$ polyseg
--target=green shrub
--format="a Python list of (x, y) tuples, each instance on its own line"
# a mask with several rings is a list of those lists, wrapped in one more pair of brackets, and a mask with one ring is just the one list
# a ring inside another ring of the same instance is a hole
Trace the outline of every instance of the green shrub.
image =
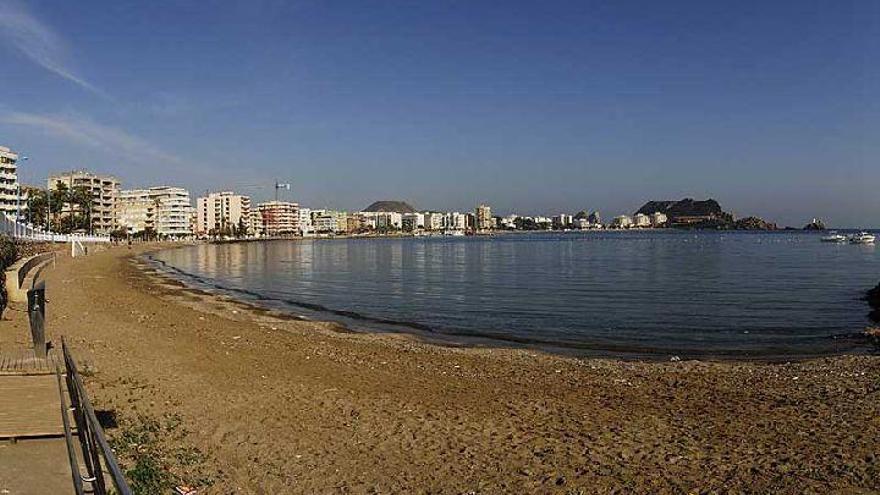
[(10, 237), (4, 234), (0, 234), (0, 266), (4, 270), (13, 264), (17, 259), (18, 251), (15, 243)]
[(0, 235), (0, 318), (1, 320), (8, 303), (6, 289), (5, 270), (15, 262), (17, 258), (18, 252), (17, 248), (13, 240), (8, 235)]

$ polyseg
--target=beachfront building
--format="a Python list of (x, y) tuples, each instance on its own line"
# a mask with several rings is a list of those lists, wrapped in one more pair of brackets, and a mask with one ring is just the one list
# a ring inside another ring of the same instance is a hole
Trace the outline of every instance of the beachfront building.
[(442, 213), (434, 212), (423, 212), (424, 224), (424, 229), (431, 231), (440, 231), (443, 227), (443, 219), (444, 215)]
[(514, 214), (510, 214), (500, 219), (499, 224), (502, 229), (512, 230), (516, 229), (516, 223), (518, 215)]
[(324, 210), (319, 210), (316, 215), (313, 211), (312, 219), (314, 227), (314, 231), (317, 233), (331, 234), (337, 232), (337, 216), (336, 212)]
[(250, 225), (250, 197), (237, 194), (231, 191), (211, 192), (206, 196), (197, 198), (197, 211), (196, 234), (200, 236), (213, 235), (247, 235)]
[(633, 218), (633, 227), (640, 228), (645, 228), (651, 226), (651, 218), (647, 215), (641, 213), (637, 213)]
[(377, 220), (376, 213), (370, 212), (360, 212), (358, 215), (360, 226), (362, 230), (375, 230), (377, 227)]
[(622, 215), (614, 218), (612, 221), (611, 227), (620, 229), (629, 228), (633, 226), (633, 218), (626, 215)]
[(662, 227), (666, 225), (668, 221), (668, 218), (666, 214), (659, 212), (654, 212), (651, 216), (651, 225), (654, 227)]
[(554, 229), (570, 229), (573, 225), (573, 216), (569, 214), (562, 213), (554, 217), (550, 220)]
[(485, 204), (479, 204), (475, 210), (475, 227), (477, 231), (484, 231), (482, 232), (493, 230), (496, 228), (495, 219), (492, 215), (491, 207)]
[(26, 206), (26, 200), (19, 197), (19, 187), (17, 169), (17, 163), (19, 159), (19, 155), (6, 147), (0, 146), (0, 212), (10, 219), (17, 219), (19, 212)]
[(312, 214), (312, 210), (309, 208), (300, 207), (298, 210), (298, 231), (301, 236), (307, 236), (315, 233), (314, 232), (311, 214)]
[(467, 229), (467, 215), (459, 212), (448, 212), (443, 217), (442, 229), (449, 231), (463, 231)]
[(117, 200), (117, 209), (116, 216), (118, 228), (123, 229), (130, 235), (151, 231), (162, 237), (171, 238), (183, 238), (191, 236), (193, 232), (191, 222), (193, 211), (189, 193), (186, 189), (170, 186), (158, 186), (145, 189), (127, 190), (120, 191)]
[[(89, 214), (91, 230), (95, 233), (102, 234), (108, 234), (116, 228), (117, 224), (116, 214), (117, 210), (117, 205), (121, 184), (117, 178), (110, 175), (96, 174), (83, 170), (73, 170), (68, 172), (59, 173), (50, 175), (47, 181), (47, 187), (50, 191), (65, 187), (70, 191), (82, 188), (90, 192), (92, 197), (92, 201)], [(80, 206), (67, 203), (61, 217), (67, 216), (79, 211)]]
[(349, 233), (357, 233), (363, 229), (361, 219), (361, 215), (357, 213), (351, 213), (346, 215), (346, 231)]
[(262, 234), (268, 236), (283, 235), (287, 235), (299, 233), (299, 206), (297, 203), (282, 201), (270, 201), (257, 205), (258, 218), (261, 228)]
[(402, 215), (401, 226), (404, 231), (411, 232), (424, 230), (425, 226), (425, 215), (417, 212), (415, 213), (406, 213)]
[(379, 212), (375, 214), (376, 220), (376, 228), (382, 230), (397, 230), (402, 228), (403, 214), (396, 212)]

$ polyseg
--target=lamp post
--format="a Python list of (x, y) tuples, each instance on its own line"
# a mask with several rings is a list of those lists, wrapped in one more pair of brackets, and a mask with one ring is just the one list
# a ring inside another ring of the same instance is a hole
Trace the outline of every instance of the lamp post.
[(16, 164), (16, 180), (17, 200), (16, 219), (15, 217), (14, 235), (17, 237), (21, 235), (21, 229), (20, 225), (21, 219), (21, 184), (20, 175), (18, 168), (18, 163), (30, 160), (28, 156), (20, 156)]

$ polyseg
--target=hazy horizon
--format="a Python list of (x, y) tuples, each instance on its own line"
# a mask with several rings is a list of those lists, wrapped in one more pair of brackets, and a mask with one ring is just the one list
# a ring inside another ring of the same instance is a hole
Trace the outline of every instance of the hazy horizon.
[(195, 197), (206, 190), (233, 189), (259, 200), (272, 198), (274, 180), (294, 184), (287, 198), (308, 206), (358, 210), (379, 199), (404, 200), (420, 209), (469, 210), (481, 201), (491, 204), (495, 213), (547, 214), (597, 208), (605, 218), (634, 211), (649, 199), (714, 198), (728, 211), (799, 228), (816, 216), (837, 227), (880, 226), (880, 144), (880, 69), (872, 62), (880, 53), (880, 4), (868, 1), (822, 2), (741, 2), (731, 6), (713, 2), (581, 2), (359, 3), (220, 2), (193, 4), (94, 1), (88, 3), (0, 1), (0, 56), (6, 63), (0, 94), (0, 144), (31, 157), (21, 165), (21, 182), (42, 185), (48, 173), (78, 168), (117, 175), (126, 188), (165, 184), (186, 186)]

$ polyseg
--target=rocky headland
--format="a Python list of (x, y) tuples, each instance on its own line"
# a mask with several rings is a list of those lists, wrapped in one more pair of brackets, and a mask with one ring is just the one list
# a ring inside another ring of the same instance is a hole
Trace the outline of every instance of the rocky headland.
[(638, 210), (636, 214), (651, 215), (655, 213), (661, 213), (667, 216), (669, 227), (691, 229), (734, 230), (778, 230), (777, 224), (766, 221), (758, 217), (752, 216), (737, 220), (734, 214), (724, 211), (719, 203), (715, 199), (699, 200), (687, 198), (677, 201), (649, 201)]

